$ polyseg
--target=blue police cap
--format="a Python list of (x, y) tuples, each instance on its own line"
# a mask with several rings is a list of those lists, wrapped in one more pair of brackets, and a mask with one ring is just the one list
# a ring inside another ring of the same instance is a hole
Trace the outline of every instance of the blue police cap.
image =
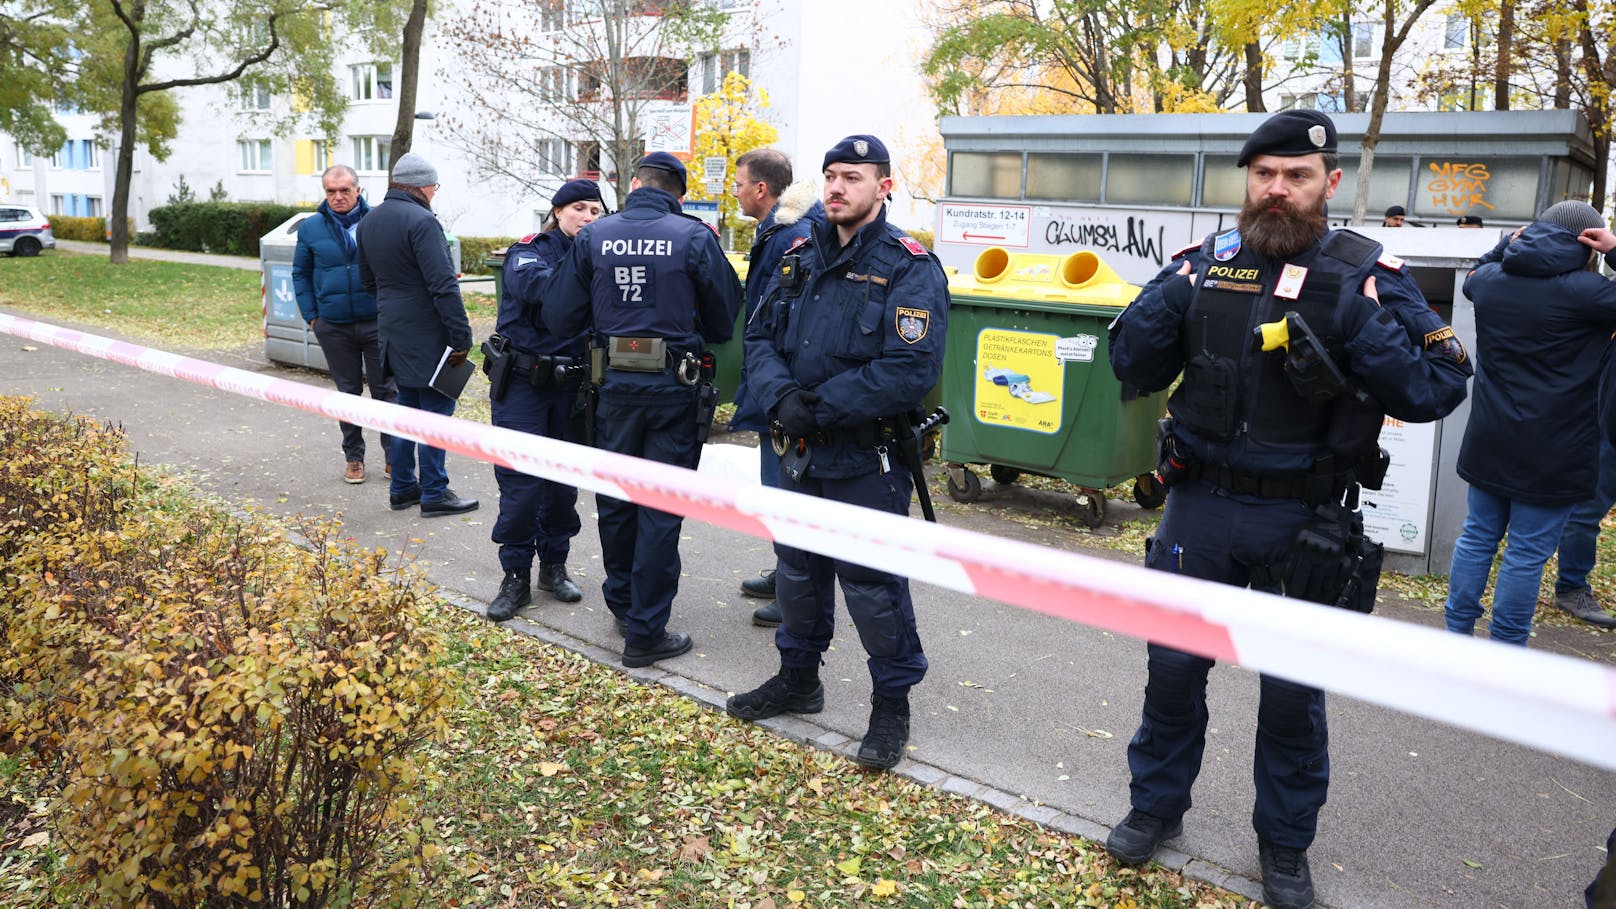
[(822, 165), (822, 171), (833, 163), (868, 164), (890, 164), (890, 158), (886, 147), (879, 139), (871, 135), (861, 134), (846, 137), (826, 153)]
[(687, 172), (684, 164), (677, 157), (667, 152), (657, 151), (646, 154), (638, 163), (637, 168), (652, 168), (668, 171), (677, 177), (680, 184), (681, 196), (687, 188)]
[(1335, 126), (1328, 116), (1315, 110), (1296, 109), (1283, 111), (1269, 118), (1252, 133), (1244, 145), (1237, 161), (1237, 167), (1245, 167), (1254, 156), (1265, 154), (1284, 157), (1298, 157), (1316, 153), (1337, 153), (1337, 135)]
[(597, 182), (586, 179), (574, 179), (563, 184), (553, 196), (551, 202), (552, 208), (559, 208), (567, 206), (575, 202), (590, 200), (598, 202), (603, 202)]

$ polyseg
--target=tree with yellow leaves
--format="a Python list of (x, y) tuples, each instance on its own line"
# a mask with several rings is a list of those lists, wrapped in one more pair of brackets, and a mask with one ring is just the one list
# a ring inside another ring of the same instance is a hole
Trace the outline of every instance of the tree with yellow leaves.
[[(726, 162), (726, 176), (734, 173), (736, 159), (747, 151), (766, 146), (778, 140), (778, 132), (775, 127), (759, 118), (758, 114), (769, 106), (767, 92), (754, 88), (746, 77), (736, 72), (729, 72), (718, 91), (704, 95), (695, 104), (695, 130), (692, 159), (693, 165), (703, 162), (709, 157), (723, 157)], [(721, 226), (729, 224), (737, 211), (737, 201), (726, 187), (714, 196), (693, 178), (689, 186), (688, 198), (696, 200), (718, 200)]]

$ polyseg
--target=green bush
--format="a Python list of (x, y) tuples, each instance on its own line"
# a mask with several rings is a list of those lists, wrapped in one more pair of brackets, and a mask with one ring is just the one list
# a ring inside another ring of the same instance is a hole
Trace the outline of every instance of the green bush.
[(934, 232), (929, 230), (906, 230), (905, 232), (911, 237), (915, 239), (929, 250), (934, 250)]
[(180, 202), (153, 209), (149, 214), (157, 235), (154, 245), (169, 248), (232, 255), (259, 256), (259, 238), (305, 208), (272, 203), (234, 202)]
[[(0, 750), (49, 762), (62, 787), (50, 819), (69, 874), (99, 905), (121, 907), (327, 907), (402, 895), (435, 854), (411, 824), (425, 763), (420, 746), (446, 736), (450, 688), (444, 641), (419, 623), (424, 594), (414, 576), (387, 566), (385, 551), (347, 551), (330, 525), (300, 527), (309, 544), (299, 548), (277, 527), (181, 501), (127, 464), (119, 430), (41, 416), (19, 398), (0, 398)], [(385, 866), (384, 850), (407, 842), (404, 859)]]
[(486, 275), (492, 272), (484, 263), (491, 254), (502, 254), (519, 238), (507, 237), (475, 237), (459, 236), (461, 247), (461, 269), (464, 274)]
[(106, 219), (100, 218), (51, 215), (49, 219), (54, 237), (59, 240), (71, 240), (95, 242), (103, 242), (105, 238)]

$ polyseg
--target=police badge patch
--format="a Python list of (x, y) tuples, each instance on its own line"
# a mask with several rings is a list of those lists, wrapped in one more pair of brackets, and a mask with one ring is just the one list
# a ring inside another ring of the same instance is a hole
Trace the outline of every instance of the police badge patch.
[(898, 307), (896, 311), (896, 330), (900, 338), (909, 344), (915, 344), (926, 336), (929, 326), (929, 318), (930, 314), (927, 310)]
[(865, 140), (859, 139), (854, 141), (853, 145), (855, 153), (861, 158), (866, 156), (869, 151), (869, 143)]
[(1218, 261), (1229, 261), (1239, 254), (1241, 247), (1241, 237), (1237, 227), (1225, 233), (1215, 236), (1213, 246), (1213, 256)]

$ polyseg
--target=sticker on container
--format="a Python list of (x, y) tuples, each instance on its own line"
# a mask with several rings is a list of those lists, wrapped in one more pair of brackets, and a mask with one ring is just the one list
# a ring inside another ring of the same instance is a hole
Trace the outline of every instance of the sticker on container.
[(1098, 337), (1081, 333), (1077, 336), (1062, 338), (1056, 341), (1054, 351), (1056, 359), (1065, 362), (1092, 362), (1098, 346)]
[(978, 336), (976, 355), (975, 396), (973, 414), (979, 423), (1052, 435), (1060, 430), (1063, 419), (1061, 399), (1065, 383), (1065, 362), (1056, 356), (1057, 345), (1075, 339), (1063, 339), (1055, 335), (1000, 329), (983, 329)]

